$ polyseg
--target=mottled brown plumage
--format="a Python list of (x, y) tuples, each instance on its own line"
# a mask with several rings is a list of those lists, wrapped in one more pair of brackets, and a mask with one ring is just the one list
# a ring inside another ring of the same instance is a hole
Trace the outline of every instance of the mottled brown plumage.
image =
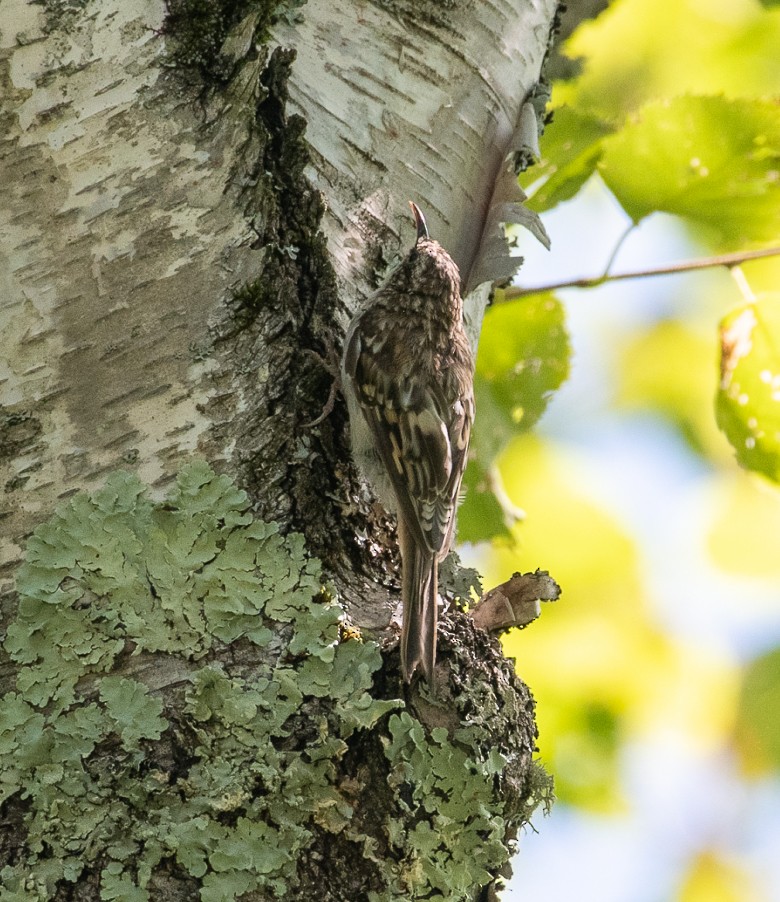
[(456, 508), (474, 414), (473, 385), (473, 357), (463, 326), (463, 313), (458, 268), (444, 249), (429, 236), (420, 209), (411, 204), (419, 232), (416, 245), (350, 324), (345, 345), (342, 379), (350, 410), (353, 452), (357, 464), (387, 508), (397, 513), (402, 567), (403, 632), (401, 642), (402, 673), (408, 683), (418, 666), (431, 684), (436, 655), (437, 563), (446, 556), (452, 543)]

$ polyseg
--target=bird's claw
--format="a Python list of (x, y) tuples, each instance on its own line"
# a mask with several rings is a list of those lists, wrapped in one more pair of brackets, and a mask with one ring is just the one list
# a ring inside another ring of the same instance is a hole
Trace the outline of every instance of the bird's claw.
[(326, 349), (325, 357), (313, 349), (304, 349), (303, 353), (312, 358), (332, 376), (332, 381), (326, 402), (319, 416), (312, 421), (302, 424), (304, 428), (312, 428), (322, 423), (331, 413), (335, 405), (336, 394), (341, 388), (341, 358), (330, 336), (326, 336), (322, 339)]

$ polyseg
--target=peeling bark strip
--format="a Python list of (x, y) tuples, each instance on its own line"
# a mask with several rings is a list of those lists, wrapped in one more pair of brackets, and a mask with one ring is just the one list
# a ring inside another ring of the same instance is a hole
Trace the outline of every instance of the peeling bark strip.
[(469, 612), (475, 624), (481, 629), (494, 634), (499, 634), (513, 628), (523, 628), (541, 615), (541, 601), (556, 601), (560, 595), (560, 588), (546, 571), (537, 570), (533, 573), (516, 573), (508, 580), (485, 593)]

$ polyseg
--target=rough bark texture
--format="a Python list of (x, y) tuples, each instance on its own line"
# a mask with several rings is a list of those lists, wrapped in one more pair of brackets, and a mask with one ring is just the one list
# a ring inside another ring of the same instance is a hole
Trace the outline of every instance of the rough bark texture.
[[(414, 197), (427, 212), (432, 233), (452, 252), (465, 278), (472, 264), (496, 177), (526, 95), (536, 80), (547, 44), (554, 3), (495, 2), (442, 5), (309, 3), (293, 25), (279, 19), (267, 45), (269, 15), (250, 3), (221, 3), (219, 21), (193, 16), (204, 4), (181, 0), (163, 41), (164, 7), (154, 2), (106, 2), (78, 7), (3, 0), (3, 153), (0, 162), (4, 346), (8, 349), (2, 382), (3, 564), (13, 565), (20, 555), (20, 540), (63, 496), (94, 485), (119, 466), (162, 488), (193, 451), (240, 474), (264, 514), (303, 528), (323, 554), (355, 530), (325, 498), (343, 494), (344, 418), (341, 410), (316, 433), (301, 429), (327, 393), (328, 375), (298, 352), (340, 332), (348, 316), (410, 240), (405, 198)], [(287, 50), (267, 61), (274, 42), (296, 48), (295, 66)], [(372, 621), (373, 601), (356, 615)], [(190, 31), (170, 32), (183, 19)], [(284, 111), (288, 89), (294, 114)]]
[(307, 137), (313, 152), (313, 182), (329, 199), (324, 226), (340, 280), (351, 294), (371, 289), (389, 254), (405, 250), (409, 240), (407, 197), (413, 198), (425, 210), (431, 233), (452, 253), (465, 283), (476, 254), (494, 185), (519, 119), (522, 103), (538, 79), (556, 4), (493, 0), (482, 3), (425, 4), (382, 2), (353, 6), (315, 2), (307, 5), (305, 23), (298, 29), (276, 28), (275, 37), (295, 45), (299, 59), (291, 81), (291, 103), (309, 118)]
[[(427, 844), (425, 797), (446, 800), (465, 789), (425, 784), (465, 752), (481, 782), (470, 808), (480, 809), (487, 786), (497, 806), (489, 825), (472, 825), (479, 842), (505, 820), (504, 846), (541, 791), (531, 766), (534, 738), (533, 703), (491, 642), (455, 610), (442, 626), (446, 678), (436, 701), (416, 691), (400, 699), (396, 654), (377, 655), (339, 622), (321, 581), (332, 580), (351, 623), (392, 645), (397, 578), (392, 525), (356, 480), (349, 460), (342, 404), (317, 430), (304, 428), (328, 393), (329, 376), (304, 350), (339, 343), (346, 319), (411, 239), (405, 200), (415, 198), (467, 277), (475, 261), (494, 187), (525, 99), (538, 77), (554, 14), (554, 0), (430, 3), (282, 4), (194, 0), (106, 0), (73, 4), (0, 0), (0, 311), (4, 353), (0, 361), (1, 611), (11, 639), (0, 654), (0, 686), (13, 702), (7, 735), (15, 756), (41, 742), (43, 760), (24, 763), (35, 790), (26, 795), (9, 784), (1, 799), (0, 875), (20, 898), (145, 898), (191, 899), (211, 879), (203, 898), (388, 899), (435, 891), (455, 859), (418, 853)], [(242, 580), (243, 529), (253, 530), (257, 568), (288, 557), (284, 593), (297, 592), (307, 603), (262, 602), (214, 619), (210, 591), (194, 586), (213, 562)], [(84, 803), (77, 821), (89, 840), (68, 866), (67, 819), (35, 852), (32, 837), (64, 804), (51, 796), (53, 761), (100, 808), (124, 812), (88, 833), (95, 812)], [(245, 727), (271, 755), (242, 758), (235, 748), (254, 748), (225, 711), (199, 719), (214, 680), (237, 711), (256, 709), (269, 685), (293, 711), (266, 733), (247, 713)], [(233, 499), (199, 529), (213, 539), (213, 557), (158, 559), (159, 544), (180, 550), (181, 530), (214, 494)], [(165, 502), (159, 499), (194, 454), (246, 488), (257, 525), (248, 525), (247, 503), (212, 475), (192, 471)], [(494, 852), (461, 878), (446, 898), (476, 898), (502, 857)], [(163, 815), (193, 790), (217, 799), (206, 814), (184, 806), (181, 821), (206, 824), (195, 838)], [(112, 650), (90, 661), (61, 631), (74, 622)], [(292, 864), (256, 862), (256, 850), (282, 843), (261, 833), (271, 826), (288, 841)], [(130, 698), (144, 715), (142, 731), (123, 732), (115, 718)], [(117, 469), (131, 470), (141, 482), (117, 481), (89, 502), (84, 498)], [(30, 549), (17, 600), (13, 583), (28, 535), (44, 522)], [(163, 578), (173, 560), (190, 581), (181, 596)], [(275, 641), (239, 618), (251, 614), (275, 624)], [(313, 806), (304, 824), (291, 815), (296, 791)], [(131, 557), (133, 601), (111, 588), (125, 583)], [(64, 735), (84, 740), (80, 753), (57, 745)], [(126, 835), (129, 870), (113, 868)], [(104, 670), (133, 679), (100, 685)], [(155, 810), (154, 835), (136, 829)], [(273, 768), (284, 768), (285, 779), (271, 792)], [(221, 784), (216, 760), (234, 768)], [(184, 625), (171, 614), (192, 603)], [(306, 563), (313, 554), (323, 561), (324, 573)], [(460, 862), (479, 857), (464, 845)]]

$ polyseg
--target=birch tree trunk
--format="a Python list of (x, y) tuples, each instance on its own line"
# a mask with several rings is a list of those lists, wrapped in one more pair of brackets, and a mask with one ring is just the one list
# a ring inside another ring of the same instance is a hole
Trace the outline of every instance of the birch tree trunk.
[[(431, 234), (451, 251), (471, 292), (467, 311), (475, 341), (492, 282), (511, 271), (500, 249), (498, 222), (508, 218), (517, 133), (528, 133), (528, 106), (550, 39), (556, 0), (308, 3), (106, 0), (80, 2), (0, 0), (0, 403), (2, 615), (8, 638), (1, 658), (0, 878), (1, 899), (476, 899), (502, 869), (518, 827), (539, 799), (532, 700), (492, 641), (455, 609), (442, 625), (443, 682), (435, 697), (401, 688), (392, 618), (399, 597), (393, 525), (359, 484), (350, 464), (343, 404), (317, 428), (307, 428), (328, 395), (330, 376), (306, 351), (340, 345), (347, 319), (414, 238), (405, 202), (412, 197), (427, 214)], [(467, 594), (462, 577), (450, 576), (450, 594)]]

